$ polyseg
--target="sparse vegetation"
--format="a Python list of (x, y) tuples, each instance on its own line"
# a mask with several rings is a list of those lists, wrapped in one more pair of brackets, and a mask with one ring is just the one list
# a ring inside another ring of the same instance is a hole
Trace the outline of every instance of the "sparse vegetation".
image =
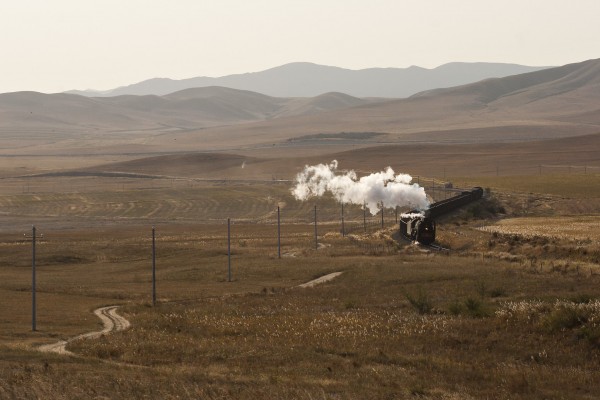
[[(474, 219), (440, 221), (438, 241), (453, 251), (441, 254), (394, 239), (396, 228), (391, 213), (382, 232), (375, 222), (364, 235), (361, 209), (347, 208), (347, 225), (353, 236), (344, 238), (339, 231), (339, 207), (330, 199), (319, 200), (319, 249), (315, 251), (310, 204), (293, 204), (285, 185), (261, 183), (239, 187), (220, 183), (194, 187), (150, 187), (142, 191), (116, 189), (113, 205), (107, 206), (108, 192), (15, 194), (0, 196), (0, 204), (16, 219), (54, 214), (57, 218), (41, 228), (46, 236), (38, 244), (39, 332), (30, 332), (30, 243), (12, 231), (0, 233), (0, 262), (1, 326), (0, 394), (5, 397), (84, 398), (94, 397), (231, 398), (528, 398), (551, 397), (588, 398), (599, 391), (600, 330), (597, 326), (600, 271), (595, 263), (597, 241), (588, 225), (577, 226), (570, 237), (545, 234), (547, 225), (529, 217), (531, 234), (487, 229), (505, 224), (496, 220), (503, 212), (483, 201)], [(122, 312), (133, 322), (132, 329), (96, 340), (71, 343), (69, 349), (85, 357), (73, 358), (37, 353), (31, 347), (96, 329), (99, 323), (90, 310), (105, 304), (123, 304)], [(150, 307), (150, 215), (157, 220), (157, 307)], [(233, 282), (227, 282), (226, 229), (222, 217), (236, 212), (233, 226)], [(274, 207), (284, 203), (283, 258), (278, 260)], [(327, 284), (306, 290), (294, 286), (341, 269), (345, 273)], [(502, 200), (509, 218), (514, 204)]]

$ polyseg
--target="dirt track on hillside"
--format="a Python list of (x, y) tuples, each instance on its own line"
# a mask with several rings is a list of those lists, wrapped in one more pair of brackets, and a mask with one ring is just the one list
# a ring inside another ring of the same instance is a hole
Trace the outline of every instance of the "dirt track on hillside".
[(94, 312), (103, 322), (103, 329), (99, 331), (90, 332), (82, 334), (67, 340), (62, 340), (58, 342), (40, 346), (38, 349), (43, 352), (52, 352), (60, 354), (72, 355), (73, 353), (66, 350), (66, 345), (73, 341), (84, 339), (95, 339), (105, 334), (106, 334), (127, 329), (131, 325), (129, 321), (116, 313), (118, 306), (108, 306), (96, 309)]
[[(85, 333), (66, 340), (61, 340), (55, 343), (39, 346), (38, 349), (43, 352), (52, 352), (65, 355), (75, 355), (66, 349), (67, 344), (76, 340), (89, 339), (95, 339), (112, 332), (125, 330), (131, 326), (129, 321), (116, 313), (118, 306), (108, 306), (96, 309), (94, 312), (103, 322), (103, 330)], [(297, 287), (308, 288), (332, 280), (344, 272), (335, 272), (302, 284)]]
[(332, 280), (343, 273), (344, 272), (335, 272), (320, 277), (300, 285), (298, 285), (298, 287), (303, 288), (308, 288), (313, 287), (316, 285), (324, 283)]

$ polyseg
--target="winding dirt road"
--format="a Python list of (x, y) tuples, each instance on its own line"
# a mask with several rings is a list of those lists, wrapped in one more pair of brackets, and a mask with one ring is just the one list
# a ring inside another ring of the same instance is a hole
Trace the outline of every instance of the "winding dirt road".
[(121, 331), (129, 328), (131, 324), (128, 320), (117, 314), (116, 309), (117, 311), (118, 306), (109, 306), (96, 309), (94, 312), (103, 322), (103, 329), (100, 331), (90, 332), (82, 334), (67, 340), (62, 340), (52, 344), (43, 345), (37, 348), (43, 352), (52, 352), (60, 354), (72, 355), (75, 354), (66, 350), (66, 345), (70, 342), (82, 339), (94, 339), (106, 334), (116, 331)]
[[(109, 306), (96, 309), (93, 313), (100, 318), (103, 323), (103, 330), (85, 333), (66, 340), (61, 340), (55, 343), (39, 346), (37, 350), (44, 352), (52, 352), (65, 355), (75, 355), (66, 349), (66, 345), (71, 342), (84, 339), (95, 339), (101, 336), (112, 332), (125, 330), (131, 326), (128, 320), (117, 314), (116, 310), (119, 306)], [(303, 288), (309, 288), (314, 286), (331, 280), (342, 274), (342, 272), (335, 272), (297, 286)]]

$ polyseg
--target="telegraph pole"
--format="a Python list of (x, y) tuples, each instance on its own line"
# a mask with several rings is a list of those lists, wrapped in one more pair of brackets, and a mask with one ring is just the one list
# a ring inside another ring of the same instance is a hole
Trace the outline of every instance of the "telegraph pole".
[(278, 206), (277, 209), (277, 219), (278, 231), (277, 229), (278, 235), (278, 257), (280, 260), (281, 256), (281, 239), (280, 220), (280, 206)]
[(364, 230), (365, 234), (367, 232), (366, 223), (366, 202), (364, 202), (363, 207), (363, 222)]
[(231, 248), (230, 229), (230, 219), (229, 217), (227, 221), (228, 231), (228, 282), (231, 282)]
[(152, 303), (154, 307), (156, 303), (156, 254), (155, 233), (155, 228), (153, 225), (152, 230)]
[(345, 233), (344, 216), (344, 204), (342, 201), (341, 206), (341, 214), (342, 232), (342, 236), (345, 237)]
[(314, 226), (315, 244), (315, 250), (318, 250), (318, 240), (317, 221), (317, 207), (315, 204), (314, 209)]
[[(36, 227), (32, 224), (32, 232), (30, 237), (26, 233), (24, 238), (31, 238), (32, 242), (32, 331), (36, 331), (36, 237), (37, 239)], [(43, 234), (41, 234), (38, 238), (43, 238)]]

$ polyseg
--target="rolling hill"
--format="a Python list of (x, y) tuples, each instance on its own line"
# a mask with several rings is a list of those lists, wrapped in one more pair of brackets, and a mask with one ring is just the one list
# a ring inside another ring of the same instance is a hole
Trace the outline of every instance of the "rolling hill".
[[(584, 62), (504, 78), (490, 79), (458, 87), (422, 92), (409, 98), (356, 106), (350, 109), (342, 109), (314, 115), (285, 118), (248, 124), (234, 129), (230, 127), (213, 128), (198, 132), (187, 132), (177, 135), (177, 141), (186, 145), (210, 148), (232, 149), (238, 147), (263, 147), (267, 145), (286, 147), (293, 147), (295, 152), (302, 151), (301, 146), (310, 146), (309, 152), (327, 145), (341, 145), (343, 140), (332, 140), (332, 135), (343, 133), (377, 132), (381, 134), (361, 140), (345, 140), (347, 146), (383, 143), (443, 142), (498, 142), (531, 140), (575, 136), (600, 132), (600, 60), (589, 60)], [(308, 143), (304, 140), (294, 140), (308, 137), (317, 138)], [(150, 141), (155, 144), (164, 142), (158, 137)]]
[(356, 98), (345, 94), (333, 92), (310, 98), (279, 98), (252, 92), (220, 87), (192, 88), (162, 96), (124, 96), (91, 98), (67, 94), (48, 95), (30, 92), (0, 94), (0, 138), (4, 154), (19, 154), (100, 153), (107, 154), (206, 151), (253, 151), (259, 153), (287, 151), (290, 155), (324, 153), (351, 148), (404, 143), (465, 143), (527, 141), (582, 135), (600, 132), (600, 60), (589, 60), (584, 62), (506, 77), (489, 79), (457, 87), (425, 91), (404, 99), (389, 100)]
[(20, 92), (0, 94), (0, 140), (4, 140), (4, 149), (25, 146), (27, 142), (46, 143), (83, 140), (117, 140), (124, 143), (130, 140), (141, 140), (154, 134), (193, 129), (202, 129), (213, 126), (241, 124), (294, 115), (308, 115), (373, 102), (377, 99), (361, 99), (338, 93), (327, 93), (314, 98), (276, 98), (253, 92), (219, 87), (205, 87), (188, 89), (162, 96), (147, 95), (143, 96), (125, 95), (121, 96), (92, 98), (70, 94), (45, 94), (34, 92)]

